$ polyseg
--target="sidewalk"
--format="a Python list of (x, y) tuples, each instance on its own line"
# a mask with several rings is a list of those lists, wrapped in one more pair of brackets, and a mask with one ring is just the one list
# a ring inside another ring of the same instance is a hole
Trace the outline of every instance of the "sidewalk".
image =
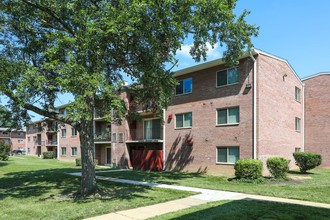
[[(97, 179), (115, 182), (128, 184), (141, 185), (151, 187), (165, 188), (170, 189), (187, 191), (199, 193), (199, 194), (180, 199), (143, 207), (121, 211), (116, 212), (94, 217), (86, 219), (89, 220), (104, 220), (108, 219), (129, 220), (145, 219), (168, 213), (173, 212), (214, 201), (227, 200), (239, 200), (243, 199), (256, 200), (261, 200), (273, 202), (287, 203), (301, 205), (316, 207), (326, 208), (330, 209), (330, 204), (319, 203), (299, 200), (264, 196), (246, 194), (244, 193), (239, 193), (216, 190), (212, 190), (199, 188), (180, 186), (162, 184), (143, 182), (131, 180), (120, 179), (108, 177), (100, 176), (96, 176)], [(71, 175), (78, 176), (82, 175), (79, 173), (71, 173)]]

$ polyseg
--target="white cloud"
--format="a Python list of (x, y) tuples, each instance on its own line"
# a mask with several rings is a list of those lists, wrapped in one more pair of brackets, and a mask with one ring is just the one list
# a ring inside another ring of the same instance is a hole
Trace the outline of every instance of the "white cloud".
[[(207, 42), (206, 45), (208, 49), (207, 54), (207, 59), (209, 60), (216, 59), (221, 57), (221, 54), (219, 48), (219, 44), (217, 43), (215, 44), (213, 48), (212, 48), (211, 44)], [(181, 46), (181, 50), (178, 50), (176, 54), (176, 55), (180, 57), (181, 55), (184, 58), (191, 58), (191, 56), (189, 52), (193, 44), (185, 44)]]

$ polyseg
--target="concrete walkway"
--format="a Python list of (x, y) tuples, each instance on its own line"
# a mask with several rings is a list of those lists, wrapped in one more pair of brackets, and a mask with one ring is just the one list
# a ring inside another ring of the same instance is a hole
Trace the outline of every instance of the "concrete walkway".
[[(265, 196), (253, 195), (249, 194), (232, 192), (216, 190), (212, 190), (199, 188), (180, 186), (153, 183), (130, 180), (120, 179), (108, 177), (100, 176), (96, 176), (97, 179), (115, 182), (128, 184), (141, 185), (151, 187), (165, 188), (170, 189), (194, 192), (199, 193), (199, 194), (180, 199), (157, 204), (138, 208), (121, 211), (116, 212), (94, 217), (86, 219), (89, 220), (104, 220), (108, 219), (129, 220), (145, 219), (168, 213), (173, 212), (214, 201), (229, 200), (239, 200), (243, 199), (254, 200), (261, 200), (265, 201), (285, 203), (309, 206), (315, 207), (326, 208), (330, 209), (330, 204), (319, 203), (299, 200), (291, 199), (280, 198)], [(81, 173), (69, 173), (72, 175), (77, 176), (81, 176)], [(115, 171), (98, 171), (101, 172), (119, 172), (114, 170)]]

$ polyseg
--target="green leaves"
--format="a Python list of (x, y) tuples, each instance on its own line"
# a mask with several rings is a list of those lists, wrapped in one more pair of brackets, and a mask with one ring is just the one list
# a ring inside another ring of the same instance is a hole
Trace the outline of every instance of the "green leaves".
[[(208, 42), (212, 46), (219, 42), (228, 49), (224, 54), (227, 64), (234, 64), (245, 49), (252, 47), (251, 37), (257, 35), (258, 28), (245, 22), (247, 11), (237, 17), (232, 13), (237, 1), (212, 0), (178, 1), (169, 0), (161, 1), (140, 1), (136, 0), (122, 1), (69, 1), (65, 0), (57, 1), (53, 0), (33, 1), (29, 0), (17, 1), (4, 0), (0, 4), (0, 52), (10, 67), (6, 67), (7, 63), (0, 63), (1, 73), (5, 75), (0, 83), (0, 90), (9, 90), (6, 94), (17, 102), (32, 105), (48, 116), (47, 112), (54, 103), (58, 93), (71, 93), (75, 98), (74, 121), (79, 122), (83, 116), (88, 118), (97, 99), (108, 99), (109, 106), (120, 109), (118, 116), (122, 117), (123, 108), (118, 100), (118, 90), (123, 84), (123, 74), (128, 75), (138, 86), (131, 87), (137, 95), (137, 100), (146, 103), (145, 107), (157, 111), (166, 107), (170, 102), (175, 82), (170, 76), (170, 72), (165, 68), (166, 64), (176, 64), (175, 53), (181, 46), (188, 34), (193, 36), (193, 47), (190, 52), (195, 61), (206, 58), (207, 46)], [(107, 114), (111, 116), (109, 108)], [(15, 68), (14, 72), (10, 68)]]

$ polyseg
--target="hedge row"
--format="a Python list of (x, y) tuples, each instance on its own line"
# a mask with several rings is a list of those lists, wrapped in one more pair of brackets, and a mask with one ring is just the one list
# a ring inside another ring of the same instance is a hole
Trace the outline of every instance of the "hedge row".
[[(258, 179), (262, 177), (262, 173), (263, 165), (261, 160), (249, 159), (243, 159), (236, 161), (234, 168), (235, 170), (235, 174), (236, 178), (241, 179), (254, 180)], [(294, 152), (293, 155), (297, 165), (302, 173), (304, 173), (308, 170), (312, 169), (320, 165), (322, 160), (321, 155), (312, 153), (304, 152)], [(289, 171), (289, 165), (290, 161), (284, 158), (278, 157), (274, 157), (268, 159), (266, 163), (267, 167), (272, 175), (276, 178), (281, 179), (285, 179), (288, 171)]]

